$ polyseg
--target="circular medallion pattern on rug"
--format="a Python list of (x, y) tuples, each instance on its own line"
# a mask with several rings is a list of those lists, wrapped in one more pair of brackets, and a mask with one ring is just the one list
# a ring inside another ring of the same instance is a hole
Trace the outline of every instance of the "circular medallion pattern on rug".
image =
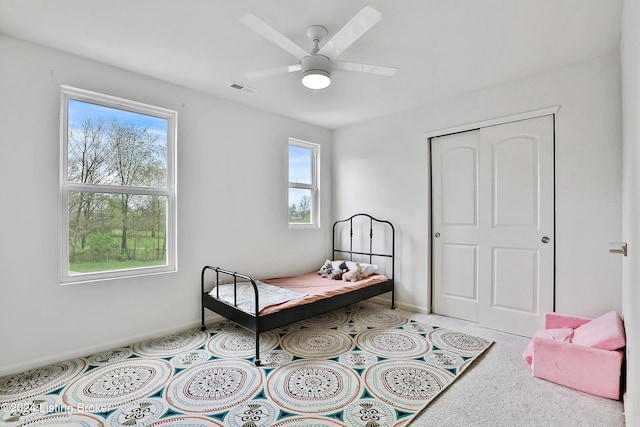
[(344, 323), (346, 324), (339, 325), (337, 326), (337, 330), (348, 334), (352, 334), (353, 335), (367, 330), (367, 326), (363, 324), (359, 323)]
[(262, 385), (264, 375), (262, 369), (255, 367), (252, 363), (239, 359), (215, 359), (192, 367), (177, 374), (169, 383), (165, 390), (165, 397), (171, 406), (181, 411), (187, 412), (212, 413), (227, 410), (253, 397)]
[(113, 427), (136, 426), (141, 426), (146, 425), (161, 418), (168, 408), (163, 399), (155, 398), (146, 398), (130, 403), (121, 407), (108, 417), (109, 425)]
[(202, 346), (209, 336), (207, 332), (196, 330), (190, 330), (162, 337), (141, 342), (133, 345), (132, 348), (135, 353), (139, 355), (146, 356), (163, 358), (179, 354)]
[(330, 329), (316, 329), (310, 328), (291, 333), (283, 337), (281, 346), (287, 351), (297, 356), (313, 358), (318, 357), (328, 358), (337, 356), (351, 349), (353, 345), (353, 339), (348, 335), (339, 331)]
[(349, 322), (349, 315), (345, 311), (341, 310), (334, 310), (326, 313), (319, 314), (310, 318), (302, 320), (298, 323), (304, 326), (310, 327), (314, 327), (319, 326), (325, 328), (331, 328)]
[(362, 384), (360, 378), (353, 370), (334, 361), (322, 360), (297, 360), (277, 368), (267, 378), (266, 390), (270, 399), (287, 410), (297, 413), (318, 413), (338, 410), (356, 399), (362, 392)]
[(261, 352), (260, 356), (262, 368), (274, 368), (288, 363), (292, 360), (293, 356), (289, 353), (283, 350), (272, 350), (265, 352)]
[(274, 329), (273, 331), (279, 334), (285, 334), (297, 331), (301, 329), (302, 327), (303, 326), (298, 323), (294, 323), (287, 325)]
[(95, 354), (88, 358), (88, 363), (93, 366), (101, 366), (112, 363), (121, 361), (126, 359), (130, 357), (133, 353), (130, 348), (119, 348), (116, 349), (105, 351)]
[(261, 427), (259, 426), (267, 427), (272, 426), (277, 417), (278, 409), (269, 401), (262, 399), (258, 399), (248, 401), (233, 408), (228, 414), (225, 420), (225, 424), (234, 427)]
[(240, 328), (237, 324), (229, 320), (224, 320), (212, 325), (206, 329), (215, 332), (225, 330), (233, 330), (239, 328)]
[(210, 356), (208, 352), (204, 350), (194, 350), (177, 355), (171, 359), (171, 363), (175, 368), (180, 369), (185, 369), (198, 364), (203, 363), (209, 360)]
[(439, 350), (432, 350), (425, 355), (425, 360), (429, 363), (436, 366), (446, 369), (456, 369), (463, 365), (465, 361), (459, 356), (453, 353), (447, 351)]
[[(210, 339), (207, 345), (207, 349), (213, 354), (225, 357), (236, 357), (243, 358), (255, 356), (255, 333), (241, 328), (237, 328), (233, 330), (220, 332)], [(278, 343), (278, 335), (271, 331), (261, 333), (259, 341), (261, 353), (274, 349)]]
[(403, 329), (407, 331), (421, 334), (425, 334), (430, 332), (434, 329), (433, 326), (426, 324), (414, 322), (410, 322), (402, 326)]
[(380, 427), (394, 426), (396, 422), (395, 411), (393, 408), (384, 403), (374, 399), (361, 399), (354, 402), (347, 407), (344, 412), (344, 416), (349, 426)]
[(417, 360), (385, 360), (374, 365), (365, 371), (364, 380), (368, 390), (379, 399), (395, 407), (410, 411), (416, 411), (420, 409), (449, 385), (454, 379), (454, 374), (445, 370)]
[(391, 330), (383, 329), (371, 329), (356, 336), (356, 344), (362, 349), (382, 357), (391, 358), (415, 358), (425, 354), (430, 348), (429, 343), (422, 337), (413, 333), (398, 329)]
[(86, 366), (86, 362), (82, 359), (71, 360), (52, 364), (44, 367), (32, 369), (17, 374), (6, 376), (0, 378), (0, 399), (4, 402), (15, 402), (35, 396), (48, 393), (71, 381), (85, 370)]
[(173, 416), (175, 417), (164, 418), (160, 420), (154, 422), (148, 425), (148, 427), (167, 426), (174, 427), (224, 427), (224, 425), (210, 418), (195, 416)]
[(74, 407), (107, 407), (111, 409), (123, 405), (152, 394), (164, 386), (172, 375), (173, 369), (169, 363), (163, 360), (157, 359), (133, 358), (100, 367), (90, 371), (76, 380), (63, 390), (62, 398), (65, 403)]
[(300, 417), (288, 418), (280, 421), (273, 425), (273, 427), (342, 427), (346, 426), (342, 423), (325, 418), (312, 417), (308, 417)]
[(490, 342), (484, 339), (463, 333), (442, 329), (436, 329), (428, 334), (428, 338), (434, 345), (440, 349), (454, 352), (463, 356), (475, 356), (483, 352), (490, 344)]
[(351, 314), (351, 318), (355, 321), (363, 324), (369, 327), (389, 327), (404, 325), (408, 320), (396, 314), (386, 310), (379, 310), (368, 308), (362, 308)]
[(347, 353), (344, 353), (339, 356), (339, 362), (348, 366), (354, 369), (364, 369), (374, 364), (378, 361), (377, 357), (373, 354), (365, 351), (358, 350), (354, 350)]

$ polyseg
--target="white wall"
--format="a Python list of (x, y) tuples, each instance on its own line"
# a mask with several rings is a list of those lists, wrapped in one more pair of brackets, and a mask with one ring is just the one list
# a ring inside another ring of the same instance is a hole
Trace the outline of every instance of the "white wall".
[[(262, 277), (315, 270), (330, 251), (331, 199), (327, 190), (322, 195), (322, 228), (313, 230), (289, 230), (287, 226), (287, 137), (293, 137), (322, 144), (321, 188), (331, 189), (331, 131), (208, 96), (193, 91), (0, 35), (0, 181), (3, 187), (0, 226), (0, 375), (67, 358), (85, 355), (195, 324), (199, 321), (199, 274), (206, 263)], [(59, 161), (60, 84), (68, 85), (178, 110), (178, 273), (81, 285), (60, 286), (58, 282), (60, 250)]]
[[(330, 251), (330, 220), (362, 211), (393, 221), (397, 228), (397, 297), (402, 305), (425, 311), (429, 305), (429, 158), (425, 132), (560, 104), (557, 125), (556, 171), (557, 203), (557, 311), (594, 316), (606, 310), (621, 310), (621, 257), (607, 254), (607, 242), (621, 240), (621, 178), (620, 71), (618, 55), (604, 57), (335, 131), (331, 131), (246, 107), (101, 64), (0, 36), (0, 178), (4, 188), (0, 213), (0, 326), (0, 375), (104, 349), (196, 324), (199, 320), (199, 275), (202, 265), (215, 264), (262, 277), (313, 270)], [(59, 85), (69, 85), (178, 110), (178, 225), (179, 273), (82, 285), (59, 286)], [(322, 144), (323, 227), (318, 230), (288, 230), (286, 223), (286, 144), (289, 136)], [(625, 268), (637, 285), (625, 284), (625, 317), (637, 320), (639, 263), (633, 261), (632, 233), (639, 233), (631, 223), (624, 236), (632, 252)], [(640, 135), (638, 124), (625, 127), (625, 138), (637, 140)], [(626, 114), (638, 114), (637, 97), (625, 101)], [(640, 68), (639, 54), (629, 52), (628, 71)], [(634, 166), (634, 183), (625, 192), (640, 191), (640, 178)], [(640, 85), (637, 75), (627, 79), (638, 94)], [(627, 35), (637, 47), (640, 37), (635, 30)]]
[(355, 210), (361, 210), (391, 221), (397, 226), (399, 234), (398, 245), (397, 297), (400, 304), (425, 312), (430, 305), (429, 231), (429, 144), (424, 136), (427, 132), (559, 105), (556, 130), (556, 311), (595, 317), (609, 310), (621, 311), (621, 257), (608, 254), (608, 242), (621, 240), (621, 121), (619, 56), (615, 54), (522, 79), (433, 104), (334, 131), (333, 150), (334, 217), (341, 217)]
[(625, 323), (627, 342), (627, 394), (625, 400), (626, 425), (631, 426), (640, 425), (640, 351), (640, 256), (640, 188), (640, 24), (640, 3), (636, 1), (624, 0), (621, 45), (623, 128), (623, 239), (629, 244), (629, 256), (623, 260), (623, 312)]

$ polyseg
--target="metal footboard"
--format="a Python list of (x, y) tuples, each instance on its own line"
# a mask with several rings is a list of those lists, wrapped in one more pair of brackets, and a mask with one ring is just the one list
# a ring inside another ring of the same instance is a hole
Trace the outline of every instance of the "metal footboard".
[[(223, 269), (219, 267), (206, 266), (202, 268), (201, 279), (201, 331), (206, 330), (205, 321), (205, 309), (208, 305), (206, 299), (208, 295), (205, 290), (205, 276), (208, 270), (215, 272), (215, 278), (216, 290), (215, 301), (220, 305), (232, 307), (230, 311), (223, 308), (217, 312), (227, 318), (255, 332), (255, 362), (256, 366), (260, 366), (260, 355), (259, 342), (260, 334), (259, 297), (258, 287), (253, 277)], [(248, 281), (252, 286), (254, 290), (255, 300), (254, 315), (245, 312), (237, 307), (237, 288), (238, 278)], [(234, 293), (233, 305), (220, 299), (219, 294), (220, 275), (233, 277)]]

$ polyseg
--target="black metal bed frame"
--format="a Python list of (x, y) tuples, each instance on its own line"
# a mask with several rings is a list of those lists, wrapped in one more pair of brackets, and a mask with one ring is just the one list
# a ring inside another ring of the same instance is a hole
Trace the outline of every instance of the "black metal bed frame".
[[(210, 310), (222, 316), (255, 333), (255, 366), (261, 366), (260, 358), (259, 337), (261, 333), (299, 321), (385, 293), (391, 292), (391, 309), (395, 308), (394, 274), (395, 262), (395, 228), (389, 221), (377, 219), (368, 214), (360, 213), (343, 220), (336, 221), (333, 226), (333, 244), (332, 249), (334, 259), (337, 253), (349, 254), (349, 258), (352, 262), (354, 255), (368, 256), (371, 264), (374, 257), (391, 258), (391, 272), (386, 281), (303, 305), (292, 307), (276, 312), (263, 315), (259, 315), (259, 294), (255, 279), (249, 276), (217, 267), (207, 266), (203, 267), (201, 275), (201, 330), (205, 331), (205, 308)], [(218, 293), (215, 298), (205, 291), (205, 276), (206, 272), (215, 272), (215, 281), (216, 285), (220, 283), (220, 276), (232, 276), (234, 285), (234, 303), (231, 304), (219, 299)], [(254, 289), (255, 297), (255, 314), (248, 313), (236, 307), (237, 303), (235, 294), (238, 278), (251, 283)], [(360, 217), (369, 217), (369, 252), (353, 251), (353, 219)], [(388, 226), (391, 233), (390, 253), (373, 253), (373, 227), (374, 223), (384, 224)], [(336, 225), (349, 222), (349, 250), (336, 248)]]

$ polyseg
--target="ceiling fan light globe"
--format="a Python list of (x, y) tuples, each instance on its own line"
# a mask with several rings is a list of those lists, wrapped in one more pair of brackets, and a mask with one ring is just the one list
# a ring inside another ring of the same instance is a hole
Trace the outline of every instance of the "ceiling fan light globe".
[(329, 86), (331, 82), (330, 74), (324, 71), (320, 70), (310, 70), (303, 74), (301, 79), (302, 85), (310, 89), (318, 90), (323, 89)]

